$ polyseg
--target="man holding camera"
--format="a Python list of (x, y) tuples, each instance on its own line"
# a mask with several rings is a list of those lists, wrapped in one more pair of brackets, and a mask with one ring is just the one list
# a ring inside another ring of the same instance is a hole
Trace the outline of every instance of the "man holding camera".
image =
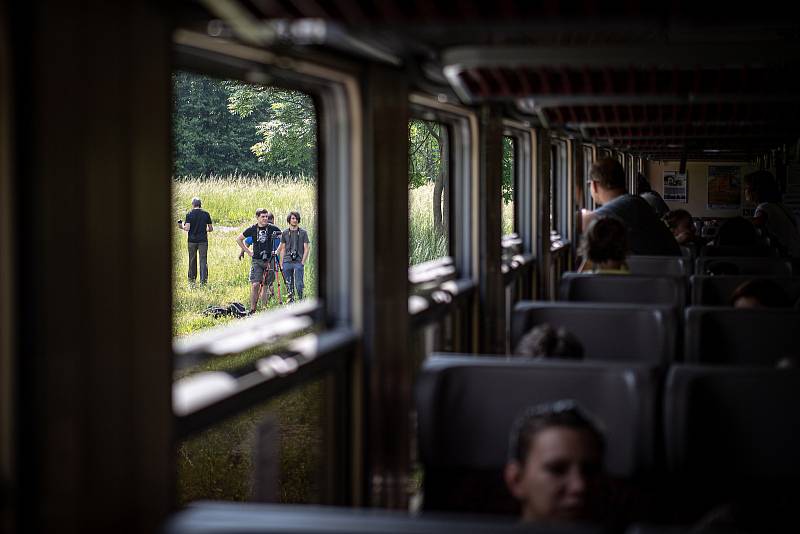
[[(251, 257), (251, 266), (249, 280), (251, 284), (250, 307), (250, 314), (255, 313), (259, 298), (259, 294), (263, 286), (271, 287), (275, 279), (275, 274), (270, 260), (273, 252), (272, 248), (273, 238), (276, 232), (280, 235), (280, 228), (268, 222), (271, 215), (266, 209), (260, 208), (255, 211), (257, 223), (243, 231), (236, 239), (240, 249)], [(253, 244), (252, 251), (243, 243), (247, 237), (252, 238)], [(265, 290), (261, 300), (266, 305), (269, 295)]]
[(213, 231), (212, 220), (210, 214), (201, 208), (201, 200), (196, 197), (192, 199), (192, 210), (186, 214), (185, 221), (178, 220), (177, 223), (180, 228), (188, 233), (188, 252), (189, 256), (188, 279), (191, 284), (195, 283), (197, 276), (197, 258), (199, 253), (199, 261), (200, 281), (202, 285), (206, 284), (208, 277), (207, 257), (208, 245), (208, 238), (207, 233)]
[(281, 235), (281, 242), (278, 249), (278, 255), (282, 262), (284, 276), (288, 286), (289, 302), (294, 302), (295, 290), (299, 300), (303, 298), (304, 280), (304, 267), (310, 251), (310, 242), (306, 231), (298, 226), (301, 219), (299, 212), (293, 211), (286, 217), (290, 227), (285, 229)]

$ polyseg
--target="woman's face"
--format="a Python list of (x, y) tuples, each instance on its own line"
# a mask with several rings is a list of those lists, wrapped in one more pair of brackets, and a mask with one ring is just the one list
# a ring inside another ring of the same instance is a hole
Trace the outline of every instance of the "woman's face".
[[(506, 479), (512, 494), (522, 503), (523, 520), (572, 521), (591, 519), (592, 505), (596, 496), (602, 468), (602, 459), (597, 441), (589, 431), (563, 427), (549, 427), (537, 433), (533, 440), (524, 467), (515, 462), (507, 467)], [(509, 469), (512, 465), (517, 467), (512, 469), (510, 474)]]

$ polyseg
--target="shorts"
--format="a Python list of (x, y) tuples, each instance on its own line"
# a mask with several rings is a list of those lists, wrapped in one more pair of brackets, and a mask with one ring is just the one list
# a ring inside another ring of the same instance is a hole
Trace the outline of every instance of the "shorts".
[[(275, 274), (272, 263), (271, 261), (263, 261), (259, 259), (251, 259), (251, 267), (249, 277), (249, 281), (252, 283), (261, 283), (263, 279), (266, 286), (272, 285), (275, 278)], [(265, 269), (267, 270), (266, 279), (264, 279), (264, 273)]]

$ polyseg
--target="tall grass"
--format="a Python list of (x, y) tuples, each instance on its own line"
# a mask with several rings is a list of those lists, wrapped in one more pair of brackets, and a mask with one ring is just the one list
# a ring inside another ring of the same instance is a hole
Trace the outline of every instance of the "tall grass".
[(434, 227), (433, 208), (433, 192), (434, 186), (432, 183), (409, 190), (409, 266), (414, 265), (444, 256), (448, 254), (448, 234), (439, 234)]
[[(173, 230), (174, 306), (173, 335), (184, 335), (226, 321), (205, 316), (202, 312), (210, 305), (226, 305), (234, 301), (249, 305), (250, 286), (249, 281), (250, 259), (247, 255), (240, 261), (238, 257), (240, 250), (235, 239), (246, 228), (255, 223), (255, 209), (262, 207), (274, 212), (277, 227), (287, 228), (286, 217), (289, 211), (299, 211), (302, 217), (301, 226), (307, 230), (311, 244), (311, 255), (305, 267), (305, 296), (309, 297), (317, 295), (316, 226), (316, 186), (310, 180), (271, 176), (263, 177), (236, 176), (228, 178), (210, 177), (205, 179), (183, 178), (173, 181), (173, 220), (184, 219), (191, 207), (192, 197), (199, 197), (205, 210), (209, 212), (214, 222), (214, 231), (209, 234), (208, 262), (209, 276), (207, 286), (189, 285), (187, 276), (188, 268), (187, 234), (174, 225)], [(270, 306), (276, 306), (274, 299)]]

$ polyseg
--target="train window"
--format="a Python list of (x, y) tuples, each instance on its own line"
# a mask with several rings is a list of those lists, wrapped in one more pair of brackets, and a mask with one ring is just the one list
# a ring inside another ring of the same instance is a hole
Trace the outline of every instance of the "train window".
[[(356, 79), (306, 61), (293, 60), (192, 32), (178, 31), (175, 36), (177, 63), (185, 69), (175, 73), (174, 145), (175, 165), (174, 209), (184, 222), (196, 196), (210, 215), (207, 276), (198, 266), (196, 285), (188, 282), (187, 234), (175, 225), (175, 319), (173, 404), (182, 503), (199, 498), (248, 499), (281, 484), (280, 502), (334, 502), (348, 497), (347, 468), (336, 460), (345, 449), (346, 430), (331, 423), (346, 418), (347, 396), (343, 391), (349, 381), (359, 315), (356, 286), (361, 281), (357, 273), (363, 240), (355, 191), (361, 191), (360, 101)], [(272, 212), (277, 232), (255, 214), (257, 207)], [(256, 315), (239, 319), (242, 309), (230, 303), (240, 302), (248, 313), (252, 300), (258, 299)], [(253, 244), (237, 239), (253, 236)], [(219, 78), (189, 72), (213, 73)], [(341, 254), (344, 243), (351, 253)], [(250, 254), (259, 260), (251, 265)]]
[(502, 216), (502, 235), (506, 236), (517, 232), (516, 224), (515, 205), (516, 182), (517, 174), (516, 139), (507, 135), (503, 137), (503, 157), (501, 210)]
[[(293, 301), (316, 296), (318, 280), (316, 254), (317, 173), (316, 168), (317, 134), (315, 106), (310, 96), (301, 92), (216, 78), (180, 71), (173, 76), (174, 116), (173, 206), (178, 223), (173, 230), (174, 335), (187, 335), (209, 327), (227, 323), (252, 310), (274, 309)], [(241, 249), (236, 239), (241, 235), (246, 237)], [(279, 261), (278, 251), (283, 251), (283, 262)], [(256, 210), (266, 210), (259, 219)]]
[(584, 145), (582, 148), (583, 152), (584, 180), (584, 208), (591, 210), (595, 209), (594, 201), (591, 195), (591, 185), (589, 182), (591, 179), (590, 173), (593, 162), (594, 154), (593, 147)]
[(560, 139), (553, 139), (551, 146), (551, 198), (552, 228), (561, 238), (569, 239), (569, 221), (571, 214), (569, 207), (569, 194), (570, 186), (567, 143)]
[(449, 144), (448, 128), (441, 122), (414, 119), (409, 121), (409, 265), (412, 266), (449, 255), (450, 195)]
[(441, 103), (425, 95), (412, 94), (410, 98), (411, 121), (409, 125), (409, 312), (411, 316), (412, 350), (420, 360), (430, 350), (465, 350), (469, 345), (469, 333), (458, 326), (463, 323), (469, 301), (476, 285), (477, 240), (478, 232), (476, 186), (477, 168), (477, 117), (471, 112), (459, 107)]

